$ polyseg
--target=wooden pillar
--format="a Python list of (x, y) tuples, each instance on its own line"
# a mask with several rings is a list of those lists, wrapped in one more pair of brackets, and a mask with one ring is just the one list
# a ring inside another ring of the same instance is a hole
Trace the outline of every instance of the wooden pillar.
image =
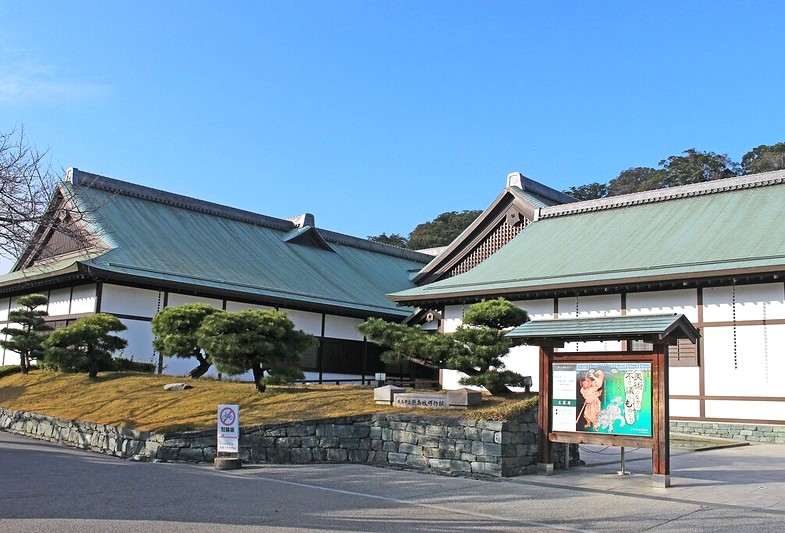
[(668, 355), (667, 344), (655, 344), (652, 378), (653, 424), (653, 431), (654, 445), (652, 449), (652, 485), (660, 487), (670, 487), (669, 424)]
[(554, 469), (552, 457), (552, 444), (548, 437), (551, 427), (551, 416), (550, 409), (552, 402), (552, 385), (551, 378), (552, 374), (553, 354), (554, 351), (552, 347), (540, 347), (539, 374), (539, 398), (538, 421), (538, 451), (537, 455), (538, 471), (547, 475), (553, 473)]

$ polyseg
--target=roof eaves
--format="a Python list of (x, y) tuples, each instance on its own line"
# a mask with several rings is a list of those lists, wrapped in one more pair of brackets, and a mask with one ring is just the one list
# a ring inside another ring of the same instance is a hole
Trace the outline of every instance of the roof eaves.
[(648, 191), (554, 206), (542, 208), (538, 218), (542, 219), (619, 208), (696, 196), (701, 196), (742, 189), (778, 185), (785, 183), (785, 169), (771, 172), (711, 181)]

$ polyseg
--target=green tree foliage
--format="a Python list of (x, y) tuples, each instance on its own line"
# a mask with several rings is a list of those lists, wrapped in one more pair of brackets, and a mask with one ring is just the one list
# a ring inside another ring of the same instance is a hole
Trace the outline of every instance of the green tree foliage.
[(785, 142), (781, 142), (773, 145), (761, 145), (746, 153), (742, 158), (741, 166), (743, 174), (750, 174), (766, 172), (785, 169)]
[(48, 298), (42, 294), (32, 294), (18, 298), (17, 304), (21, 307), (8, 312), (8, 321), (20, 327), (7, 326), (1, 329), (0, 333), (6, 336), (6, 340), (0, 340), (0, 346), (19, 354), (21, 373), (28, 374), (32, 359), (42, 358), (44, 349), (43, 344), (49, 329), (45, 322), (46, 311), (38, 308), (48, 303)]
[(432, 221), (417, 225), (407, 238), (395, 233), (390, 235), (384, 233), (377, 236), (369, 236), (368, 239), (372, 241), (415, 250), (438, 247), (447, 246), (483, 212), (480, 210), (466, 210), (461, 212), (453, 211), (440, 214)]
[(741, 170), (739, 164), (734, 162), (726, 155), (722, 155), (711, 152), (701, 152), (691, 148), (683, 152), (684, 155), (676, 156), (671, 156), (659, 163), (662, 168), (663, 172), (652, 177), (647, 184), (647, 189), (655, 189), (697, 183), (738, 176)]
[(430, 248), (448, 245), (483, 212), (479, 210), (465, 210), (460, 212), (454, 211), (443, 213), (436, 217), (433, 221), (420, 224), (412, 231), (409, 237), (408, 246), (411, 249), (421, 249)]
[(112, 334), (126, 329), (125, 325), (115, 316), (104, 313), (99, 313), (81, 318), (71, 325), (53, 331), (45, 341), (45, 362), (49, 366), (65, 372), (88, 372), (89, 378), (95, 378), (100, 369), (111, 367), (112, 353), (127, 346), (127, 340)]
[(372, 241), (399, 247), (402, 248), (407, 248), (408, 244), (408, 239), (399, 234), (395, 233), (388, 235), (385, 232), (380, 235), (376, 236), (369, 236), (368, 239)]
[(455, 369), (468, 375), (461, 380), (462, 384), (484, 386), (494, 395), (508, 390), (507, 386), (523, 386), (523, 376), (505, 369), (502, 359), (515, 343), (505, 335), (509, 329), (527, 321), (528, 317), (526, 312), (503, 298), (480, 302), (471, 306), (464, 315), (464, 322), (453, 334), (429, 333), (416, 328), (373, 318), (369, 319), (359, 326), (359, 331), (376, 343), (388, 349), (381, 357), (387, 363), (396, 363), (403, 359), (432, 368)]
[(602, 183), (594, 182), (589, 184), (571, 187), (563, 192), (580, 201), (590, 200), (602, 198), (608, 196), (608, 185)]
[[(205, 318), (198, 332), (198, 342), (211, 356), (218, 370), (229, 375), (236, 375), (252, 370), (257, 391), (264, 392), (267, 383), (278, 383), (303, 378), (300, 366), (300, 354), (314, 342), (313, 336), (294, 329), (294, 325), (283, 312), (272, 310), (249, 310), (240, 312), (231, 312), (219, 311)], [(268, 377), (263, 376), (265, 372), (269, 373)]]
[(657, 180), (656, 175), (661, 171), (648, 167), (634, 167), (623, 171), (615, 178), (610, 181), (608, 185), (608, 196), (615, 196), (643, 191), (647, 189), (649, 183)]
[(207, 352), (203, 353), (202, 348), (198, 342), (197, 333), (205, 318), (219, 311), (208, 304), (195, 303), (165, 308), (154, 316), (152, 322), (152, 330), (155, 337), (153, 344), (154, 349), (167, 357), (196, 358), (198, 362), (197, 366), (188, 373), (189, 377), (196, 379), (204, 375), (213, 364)]

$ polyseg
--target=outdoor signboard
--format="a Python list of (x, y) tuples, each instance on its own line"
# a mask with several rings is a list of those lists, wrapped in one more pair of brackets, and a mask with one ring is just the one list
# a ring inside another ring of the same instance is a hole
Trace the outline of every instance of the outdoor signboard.
[(239, 453), (239, 405), (229, 405), (223, 404), (218, 406), (217, 417), (217, 423), (218, 427), (217, 436), (217, 453)]
[(650, 362), (599, 362), (555, 363), (553, 367), (553, 392), (551, 406), (552, 431), (609, 434), (642, 437), (653, 437), (652, 410), (652, 370)]

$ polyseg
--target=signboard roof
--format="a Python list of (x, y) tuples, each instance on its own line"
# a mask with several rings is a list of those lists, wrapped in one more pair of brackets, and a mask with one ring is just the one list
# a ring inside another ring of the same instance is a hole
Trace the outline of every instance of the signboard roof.
[(655, 343), (674, 344), (681, 338), (686, 338), (695, 343), (699, 336), (698, 331), (684, 315), (665, 315), (624, 316), (595, 318), (536, 320), (525, 323), (517, 327), (506, 335), (512, 338), (523, 339), (525, 343), (532, 345), (553, 345), (565, 342), (584, 341), (637, 340)]

